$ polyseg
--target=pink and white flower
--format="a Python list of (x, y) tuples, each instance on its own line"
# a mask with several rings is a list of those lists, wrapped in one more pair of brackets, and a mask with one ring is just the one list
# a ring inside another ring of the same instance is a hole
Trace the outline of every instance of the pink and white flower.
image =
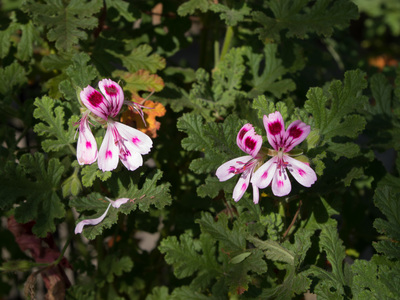
[(107, 130), (98, 154), (98, 166), (103, 171), (111, 171), (117, 167), (119, 159), (129, 170), (133, 171), (143, 164), (143, 160), (141, 155), (149, 153), (152, 146), (152, 141), (150, 137), (138, 130), (113, 120), (119, 113), (124, 102), (124, 95), (121, 87), (115, 82), (109, 79), (103, 79), (98, 83), (101, 93), (90, 86), (81, 91), (80, 96), (82, 103), (95, 115), (106, 121), (107, 126)]
[[(250, 124), (245, 124), (239, 131), (237, 137), (237, 144), (240, 149), (249, 155), (239, 157), (231, 160), (221, 165), (216, 171), (216, 175), (220, 181), (225, 181), (240, 173), (241, 175), (233, 191), (233, 198), (235, 202), (239, 201), (246, 191), (255, 168), (261, 163), (262, 156), (258, 155), (262, 145), (262, 137), (256, 133), (252, 125)], [(253, 184), (253, 201), (257, 204), (259, 200), (259, 192), (257, 186)]]
[(295, 146), (299, 144), (307, 137), (310, 132), (310, 126), (298, 120), (290, 124), (286, 132), (283, 119), (280, 113), (277, 111), (263, 117), (264, 126), (266, 130), (269, 143), (274, 149), (269, 151), (267, 155), (274, 156), (256, 170), (252, 176), (251, 183), (261, 189), (266, 187), (271, 183), (272, 191), (275, 196), (284, 196), (289, 194), (291, 190), (291, 184), (289, 179), (287, 169), (291, 174), (302, 186), (309, 187), (317, 181), (317, 176), (309, 165), (291, 157), (292, 153), (290, 152)]
[(77, 157), (79, 165), (88, 164), (92, 164), (97, 158), (98, 153), (97, 148), (97, 144), (95, 139), (90, 129), (88, 119), (88, 115), (85, 113), (79, 123), (79, 133), (77, 147)]
[(96, 225), (102, 222), (106, 216), (110, 208), (110, 206), (112, 206), (117, 209), (122, 205), (126, 203), (131, 199), (127, 198), (121, 198), (114, 201), (106, 197), (106, 198), (110, 203), (107, 208), (105, 212), (99, 217), (94, 219), (86, 219), (81, 221), (76, 225), (75, 230), (75, 234), (81, 233), (83, 231), (83, 227), (87, 225)]

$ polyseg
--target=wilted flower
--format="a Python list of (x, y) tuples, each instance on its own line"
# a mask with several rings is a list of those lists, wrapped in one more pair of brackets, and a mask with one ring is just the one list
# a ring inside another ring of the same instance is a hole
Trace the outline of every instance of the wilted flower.
[[(250, 124), (245, 124), (239, 131), (237, 137), (237, 144), (240, 149), (250, 155), (248, 155), (239, 157), (231, 160), (221, 165), (216, 171), (216, 175), (220, 181), (225, 181), (240, 173), (241, 175), (233, 191), (233, 198), (235, 201), (239, 201), (248, 187), (251, 177), (255, 169), (261, 162), (262, 156), (257, 155), (262, 145), (262, 137), (256, 133), (252, 125)], [(253, 201), (257, 204), (259, 200), (259, 192), (257, 186), (253, 183)]]
[(270, 149), (267, 154), (273, 157), (255, 171), (250, 182), (260, 188), (265, 188), (272, 182), (272, 191), (275, 196), (284, 196), (289, 194), (291, 190), (291, 185), (287, 171), (288, 170), (299, 183), (306, 187), (310, 187), (317, 179), (315, 172), (305, 163), (290, 157), (299, 155), (290, 151), (307, 137), (310, 132), (310, 126), (298, 120), (290, 124), (286, 132), (283, 119), (280, 113), (277, 111), (263, 118), (265, 128), (267, 132), (267, 137), (270, 144), (275, 150)]
[(107, 208), (105, 212), (99, 217), (94, 219), (86, 219), (81, 221), (76, 225), (75, 230), (75, 234), (81, 233), (83, 229), (84, 226), (89, 225), (96, 225), (102, 222), (106, 216), (109, 210), (110, 206), (114, 206), (113, 207), (118, 209), (121, 205), (126, 203), (131, 199), (127, 198), (121, 198), (114, 201), (106, 197), (106, 198), (110, 203)]

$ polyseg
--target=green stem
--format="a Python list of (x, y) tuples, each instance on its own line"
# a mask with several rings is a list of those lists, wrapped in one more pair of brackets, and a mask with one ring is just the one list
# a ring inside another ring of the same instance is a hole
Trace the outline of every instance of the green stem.
[(221, 52), (220, 58), (221, 62), (224, 58), (224, 57), (228, 51), (230, 47), (231, 42), (233, 37), (233, 28), (232, 26), (228, 26), (226, 30), (224, 42)]

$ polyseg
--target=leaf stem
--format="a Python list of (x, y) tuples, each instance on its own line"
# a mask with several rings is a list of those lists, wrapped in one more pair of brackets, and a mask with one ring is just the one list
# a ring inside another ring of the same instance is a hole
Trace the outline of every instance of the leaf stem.
[(228, 26), (226, 31), (224, 41), (221, 52), (220, 58), (221, 62), (224, 58), (224, 57), (228, 51), (230, 47), (231, 42), (233, 37), (233, 28), (232, 26)]

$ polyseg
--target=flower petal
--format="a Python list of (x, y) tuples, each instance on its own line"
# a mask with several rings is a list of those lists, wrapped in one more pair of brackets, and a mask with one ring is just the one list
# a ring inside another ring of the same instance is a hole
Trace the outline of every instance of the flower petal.
[(114, 201), (110, 200), (111, 204), (114, 208), (118, 208), (122, 205), (126, 203), (131, 199), (129, 198), (121, 198), (119, 199), (118, 199)]
[(254, 184), (259, 188), (266, 188), (271, 182), (272, 178), (273, 178), (277, 168), (277, 164), (278, 158), (274, 157), (270, 159), (259, 168), (257, 170), (253, 175), (251, 181)]
[(80, 97), (82, 102), (91, 112), (105, 120), (107, 120), (109, 113), (109, 104), (108, 102), (99, 91), (95, 90), (92, 86), (88, 86), (80, 92)]
[(292, 122), (287, 129), (285, 133), (284, 144), (284, 152), (288, 152), (294, 148), (292, 147), (294, 147), (299, 144), (307, 137), (310, 132), (310, 126), (304, 123), (299, 120)]
[(221, 182), (225, 181), (231, 178), (237, 174), (239, 174), (235, 172), (236, 169), (240, 169), (243, 168), (244, 164), (245, 164), (253, 158), (252, 156), (246, 156), (238, 157), (226, 162), (219, 167), (216, 171), (216, 175)]
[(254, 129), (252, 125), (248, 123), (243, 126), (239, 131), (237, 137), (237, 144), (240, 149), (245, 152), (255, 157), (258, 153), (262, 145), (262, 138), (260, 135), (256, 134)]
[(97, 158), (98, 153), (97, 148), (97, 144), (95, 139), (91, 131), (86, 118), (84, 117), (81, 121), (79, 127), (79, 133), (77, 147), (77, 160), (80, 165), (88, 164), (92, 164)]
[(142, 132), (136, 129), (121, 123), (117, 122), (114, 122), (115, 126), (122, 137), (127, 140), (126, 143), (129, 142), (129, 143), (135, 151), (141, 154), (145, 154), (149, 153), (151, 148), (153, 144), (152, 140), (149, 136)]
[(259, 191), (258, 187), (254, 184), (252, 184), (253, 190), (253, 200), (254, 204), (258, 204), (259, 200)]
[(94, 219), (86, 219), (81, 221), (76, 225), (75, 230), (75, 234), (81, 233), (83, 229), (84, 226), (89, 225), (96, 225), (103, 221), (107, 214), (111, 205), (111, 203), (110, 203), (107, 208), (105, 212), (99, 217)]
[(242, 173), (242, 174), (237, 183), (234, 189), (233, 194), (233, 198), (235, 202), (237, 202), (241, 199), (248, 187), (250, 179), (250, 173)]
[(281, 167), (280, 169), (276, 170), (274, 178), (273, 178), (271, 187), (274, 195), (279, 197), (288, 195), (290, 193), (291, 189), (291, 183), (290, 181), (285, 167)]
[(118, 114), (121, 109), (122, 106), (124, 101), (124, 96), (123, 91), (120, 85), (117, 83), (109, 79), (102, 79), (98, 84), (99, 88), (109, 103), (108, 111), (111, 116), (114, 117)]
[(285, 133), (285, 128), (283, 119), (279, 111), (274, 112), (276, 113), (272, 113), (268, 115), (268, 117), (264, 115), (263, 120), (265, 129), (266, 129), (268, 141), (269, 143), (274, 149), (278, 151), (280, 146), (281, 147), (283, 146), (282, 145)]
[(99, 168), (104, 172), (106, 171), (110, 171), (114, 169), (118, 166), (119, 152), (119, 148), (115, 142), (114, 134), (115, 126), (113, 123), (109, 123), (107, 129), (106, 133), (100, 148), (98, 158), (98, 164)]
[(127, 148), (123, 150), (125, 151), (120, 151), (120, 159), (121, 161), (125, 166), (128, 170), (133, 171), (137, 169), (139, 167), (143, 165), (143, 159), (141, 154), (137, 152), (135, 148), (130, 144), (124, 142), (124, 146)]
[(306, 187), (310, 187), (313, 183), (314, 184), (317, 179), (316, 173), (315, 173), (313, 169), (306, 164), (288, 156), (284, 155), (283, 158), (288, 164), (287, 168), (295, 179), (302, 185)]

